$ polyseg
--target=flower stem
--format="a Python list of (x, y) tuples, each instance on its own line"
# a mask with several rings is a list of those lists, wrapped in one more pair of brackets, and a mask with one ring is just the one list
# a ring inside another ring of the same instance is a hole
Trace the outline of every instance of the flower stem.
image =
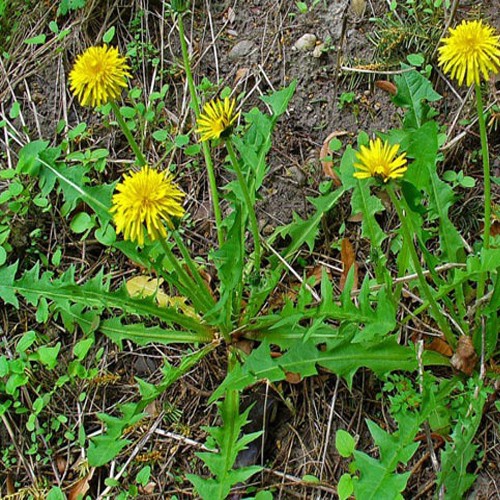
[(175, 256), (165, 240), (161, 237), (159, 240), (166, 255), (167, 259), (174, 269), (177, 275), (179, 285), (181, 285), (183, 289), (179, 291), (189, 297), (195, 307), (199, 313), (203, 313), (210, 309), (212, 305), (207, 303), (205, 297), (197, 293), (197, 288), (196, 284), (186, 271), (182, 267), (179, 263), (177, 257)]
[(253, 203), (250, 197), (246, 181), (242, 172), (231, 141), (230, 137), (226, 139), (226, 147), (233, 167), (236, 173), (237, 177), (248, 211), (250, 223), (250, 228), (253, 236), (254, 244), (255, 266), (255, 271), (259, 274), (261, 265), (261, 248), (259, 231)]
[(127, 140), (135, 155), (139, 166), (143, 166), (147, 163), (145, 158), (142, 152), (130, 131), (127, 125), (122, 116), (119, 108), (117, 104), (112, 100), (110, 103), (113, 110), (118, 123)]
[(404, 215), (400, 201), (394, 191), (392, 186), (388, 183), (387, 188), (387, 192), (395, 208), (401, 223), (401, 227), (403, 236), (403, 242), (408, 248), (420, 285), (421, 289), (429, 303), (435, 319), (438, 324), (448, 343), (452, 347), (456, 344), (456, 340), (448, 324), (444, 319), (444, 317), (427, 282), (423, 273), (421, 264), (416, 251), (412, 237), (414, 230), (410, 227), (411, 221)]
[(215, 302), (208, 288), (206, 282), (202, 278), (192, 258), (181, 237), (177, 231), (172, 231), (173, 238), (183, 257), (192, 277), (195, 281), (199, 289), (200, 293), (203, 293), (207, 300), (207, 302), (213, 306)]
[[(491, 210), (491, 182), (490, 171), (489, 152), (482, 96), (480, 84), (476, 83), (475, 87), (477, 110), (480, 132), (483, 166), (484, 188), (484, 222), (483, 249), (489, 249), (490, 245)], [(477, 289), (477, 300), (479, 300), (484, 296), (485, 284), (487, 272), (480, 273)], [(476, 311), (476, 321), (479, 318), (482, 308), (478, 307)]]
[[(214, 168), (209, 145), (206, 141), (201, 143), (207, 170), (216, 225), (219, 247), (224, 242), (224, 238), (222, 226), (222, 219), (218, 192)], [(200, 111), (199, 103), (197, 93), (192, 74), (187, 44), (186, 42), (184, 26), (182, 14), (177, 15), (180, 41), (183, 59), (184, 67), (193, 108), (196, 118), (198, 118)]]

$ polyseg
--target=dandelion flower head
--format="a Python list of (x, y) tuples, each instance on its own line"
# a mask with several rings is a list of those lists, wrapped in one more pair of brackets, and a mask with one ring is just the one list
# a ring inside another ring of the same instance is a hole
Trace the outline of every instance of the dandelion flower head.
[(127, 86), (126, 78), (131, 76), (128, 72), (130, 68), (126, 62), (126, 58), (121, 55), (116, 47), (108, 47), (105, 43), (103, 46), (96, 46), (88, 48), (84, 53), (78, 56), (72, 69), (69, 76), (70, 85), (70, 89), (77, 98), (82, 106), (90, 106), (94, 107), (105, 104), (118, 98), (122, 89)]
[(354, 177), (361, 179), (372, 177), (380, 178), (385, 183), (392, 179), (402, 177), (407, 168), (406, 152), (397, 156), (400, 146), (398, 145), (390, 145), (387, 141), (383, 143), (381, 139), (379, 138), (369, 141), (369, 147), (361, 146), (359, 152), (356, 152), (356, 157), (359, 161), (353, 165), (358, 171), (354, 172)]
[(117, 233), (123, 233), (124, 239), (136, 242), (142, 246), (144, 242), (144, 228), (152, 241), (166, 237), (165, 221), (168, 227), (173, 228), (171, 217), (182, 217), (184, 211), (181, 202), (185, 195), (173, 181), (171, 175), (145, 166), (139, 171), (124, 175), (124, 179), (117, 185), (115, 194), (113, 195), (111, 212), (116, 226)]
[(236, 99), (230, 99), (226, 97), (223, 101), (218, 99), (210, 101), (205, 104), (201, 113), (197, 121), (198, 126), (196, 131), (200, 134), (200, 141), (207, 141), (211, 139), (217, 139), (221, 137), (227, 137), (231, 132), (234, 124), (240, 113), (235, 113)]
[(500, 71), (500, 37), (496, 35), (494, 29), (480, 20), (463, 22), (455, 28), (450, 28), (448, 37), (444, 38), (439, 49), (439, 63), (445, 72), (458, 81), (459, 86), (465, 80), (467, 85), (474, 83), (479, 84), (481, 76), (487, 80), (491, 71), (494, 75)]

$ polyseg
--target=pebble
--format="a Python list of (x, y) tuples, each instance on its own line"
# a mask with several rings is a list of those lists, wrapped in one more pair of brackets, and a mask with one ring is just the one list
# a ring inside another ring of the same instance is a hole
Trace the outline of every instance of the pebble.
[(307, 178), (305, 174), (303, 173), (301, 169), (295, 166), (293, 166), (289, 168), (289, 172), (295, 179), (299, 187), (302, 187), (306, 185)]
[(299, 38), (294, 44), (293, 47), (297, 50), (304, 52), (313, 51), (316, 45), (317, 38), (314, 34), (306, 33)]
[(312, 55), (316, 58), (320, 58), (323, 54), (324, 52), (325, 44), (323, 43), (319, 43), (314, 47)]
[(240, 59), (250, 54), (254, 50), (255, 46), (253, 42), (249, 40), (242, 40), (235, 45), (228, 54), (228, 58), (231, 60), (235, 60)]

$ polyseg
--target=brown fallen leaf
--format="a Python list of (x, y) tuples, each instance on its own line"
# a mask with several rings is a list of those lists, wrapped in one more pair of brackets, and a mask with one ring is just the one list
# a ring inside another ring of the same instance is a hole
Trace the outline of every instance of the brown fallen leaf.
[(14, 496), (16, 493), (16, 489), (14, 483), (14, 481), (11, 474), (9, 473), (6, 478), (6, 487), (7, 495), (10, 496), (10, 495)]
[(68, 500), (76, 500), (79, 498), (84, 498), (86, 493), (90, 488), (89, 482), (90, 482), (94, 474), (95, 468), (91, 468), (87, 475), (74, 484), (74, 485), (71, 489), (68, 494)]
[(458, 340), (457, 348), (450, 361), (451, 365), (458, 370), (470, 376), (475, 368), (478, 358), (473, 345), (471, 337), (463, 335)]
[(139, 488), (138, 488), (140, 493), (146, 495), (151, 495), (153, 494), (155, 489), (156, 489), (156, 483), (152, 482), (150, 482), (145, 485), (146, 486), (139, 486)]
[(500, 220), (496, 219), (494, 219), (491, 224), (490, 232), (490, 236), (494, 237), (499, 235), (500, 233)]
[(349, 217), (348, 220), (350, 222), (358, 223), (363, 221), (363, 215), (361, 211), (360, 213), (354, 214)]
[(397, 88), (395, 84), (391, 82), (384, 80), (377, 80), (376, 82), (375, 80), (375, 85), (379, 88), (387, 92), (392, 95), (396, 95), (397, 93)]
[(329, 147), (330, 143), (334, 138), (346, 135), (348, 135), (348, 131), (335, 131), (328, 135), (323, 144), (320, 151), (320, 162), (322, 163), (323, 169), (325, 176), (329, 177), (333, 180), (333, 184), (337, 187), (341, 186), (341, 181), (339, 177), (333, 170), (333, 162), (330, 158), (331, 152)]
[(297, 384), (301, 382), (303, 380), (302, 379), (301, 375), (296, 373), (290, 372), (286, 372), (285, 377), (286, 381), (292, 384)]
[(60, 455), (57, 455), (55, 458), (56, 466), (58, 470), (58, 471), (61, 475), (64, 474), (68, 464), (67, 463), (66, 459)]
[(239, 68), (236, 72), (233, 84), (233, 86), (236, 86), (240, 80), (244, 79), (249, 73), (249, 68)]
[(425, 345), (425, 349), (437, 352), (447, 357), (451, 357), (453, 355), (453, 351), (449, 344), (444, 340), (435, 336), (431, 342)]
[[(244, 339), (240, 339), (235, 342), (234, 341), (234, 346), (238, 349), (239, 349), (247, 355), (248, 355), (252, 352), (254, 344), (254, 342), (250, 340)], [(244, 334), (244, 332), (241, 333)]]
[(356, 262), (354, 249), (348, 238), (343, 238), (341, 244), (341, 259), (343, 267), (342, 273), (340, 279), (340, 290), (343, 291), (347, 277), (350, 270), (354, 265), (354, 278), (352, 290), (356, 290), (358, 287), (358, 265)]
[[(322, 275), (323, 275), (324, 267), (320, 265), (318, 265), (307, 269), (307, 282), (313, 287), (314, 287), (320, 283), (321, 283)], [(309, 281), (311, 277), (314, 277), (314, 282)]]

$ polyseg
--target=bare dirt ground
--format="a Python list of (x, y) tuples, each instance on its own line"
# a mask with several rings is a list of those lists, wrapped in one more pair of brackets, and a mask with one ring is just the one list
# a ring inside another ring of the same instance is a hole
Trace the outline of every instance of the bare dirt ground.
[[(263, 189), (258, 211), (263, 234), (269, 234), (277, 225), (290, 222), (294, 211), (304, 216), (311, 207), (305, 197), (318, 195), (318, 183), (326, 178), (318, 154), (328, 135), (336, 131), (344, 143), (352, 142), (361, 129), (369, 134), (397, 126), (400, 118), (387, 92), (375, 85), (375, 80), (389, 80), (405, 59), (405, 36), (394, 32), (393, 46), (371, 43), (378, 26), (371, 18), (384, 18), (388, 12), (388, 1), (368, 1), (364, 10), (355, 12), (347, 0), (322, 0), (306, 13), (299, 13), (293, 0), (196, 0), (187, 22), (196, 81), (208, 78), (217, 90), (227, 86), (245, 95), (239, 104), (245, 109), (261, 104), (258, 97), (297, 80), (297, 91), (277, 130), (270, 158), (271, 172)], [(24, 114), (15, 124), (20, 134), (7, 154), (5, 166), (15, 166), (17, 149), (31, 139), (61, 140), (55, 125), (64, 118), (71, 127), (86, 119), (91, 129), (81, 147), (107, 147), (117, 160), (131, 158), (125, 142), (116, 129), (103, 125), (95, 115), (77, 106), (68, 91), (67, 75), (75, 56), (83, 48), (94, 44), (112, 24), (117, 28), (117, 41), (122, 47), (134, 40), (145, 58), (137, 57), (135, 84), (147, 91), (169, 84), (167, 115), (184, 133), (192, 125), (176, 27), (164, 13), (162, 2), (142, 0), (114, 2), (93, 1), (82, 11), (58, 22), (72, 31), (63, 43), (51, 42), (39, 47), (26, 47), (20, 40), (40, 33), (55, 16), (55, 9), (40, 4), (25, 21), (25, 27), (10, 44), (11, 59), (2, 62), (0, 83), (1, 113), (6, 116), (14, 97), (22, 102)], [(370, 372), (361, 372), (356, 376), (352, 391), (333, 375), (324, 373), (294, 385), (288, 383), (263, 389), (278, 410), (274, 419), (266, 419), (267, 431), (265, 442), (255, 455), (265, 470), (250, 481), (253, 486), (272, 490), (276, 498), (336, 498), (335, 486), (349, 464), (335, 451), (333, 435), (341, 427), (359, 436), (358, 449), (372, 453), (372, 443), (364, 419), (369, 417), (388, 429), (393, 427), (385, 402), (376, 396), (382, 385)], [(139, 428), (132, 434), (135, 440), (148, 436), (136, 453), (130, 469), (140, 468), (148, 453), (153, 469), (151, 490), (142, 492), (141, 498), (191, 498), (193, 489), (184, 474), (203, 471), (195, 455), (207, 436), (201, 427), (216, 422), (216, 408), (207, 405), (208, 397), (225, 376), (225, 352), (215, 352), (173, 387), (156, 406), (170, 405), (181, 413), (170, 422), (151, 408), (150, 430)], [(175, 347), (137, 348), (129, 344), (120, 353), (106, 338), (97, 339), (94, 350), (105, 349), (99, 370), (119, 377), (112, 383), (77, 387), (54, 396), (72, 422), (85, 420), (87, 435), (101, 428), (95, 413), (113, 411), (114, 404), (136, 399), (134, 376), (157, 382), (163, 357), (175, 364), (182, 352)], [(80, 242), (62, 220), (52, 220), (32, 214), (17, 223), (16, 258), (29, 259), (29, 243), (24, 236), (38, 226), (49, 236), (37, 244), (47, 256), (57, 244), (65, 247), (66, 264), (77, 263), (82, 275), (91, 276), (103, 266), (119, 279), (131, 271), (130, 264), (96, 244)], [(437, 70), (432, 73), (436, 88), (443, 95), (441, 123), (455, 123), (451, 141), (458, 138), (448, 152), (447, 164), (479, 179), (482, 175), (479, 164), (470, 161), (479, 144), (477, 130), (460, 121), (474, 115), (474, 104), (466, 88), (453, 91)], [(170, 159), (177, 164), (181, 184), (189, 196), (189, 209), (194, 223), (188, 231), (194, 247), (204, 253), (213, 245), (214, 237), (206, 177), (201, 167), (180, 156)], [(469, 498), (484, 499), (500, 498), (500, 450), (497, 411), (490, 407), (476, 440), (484, 452), (477, 484)], [(427, 447), (423, 443), (407, 469), (412, 471), (405, 498), (433, 498), (435, 476)], [(340, 267), (338, 246), (332, 245), (342, 222), (355, 242), (360, 227), (349, 219), (348, 199), (344, 214), (342, 208), (324, 226), (324, 241), (315, 257)], [(476, 220), (481, 217), (480, 189), (464, 192), (462, 210), (457, 209), (456, 220), (472, 232), (479, 230)], [(479, 13), (500, 30), (498, 1), (479, 2), (465, 1), (459, 4), (457, 19)], [(37, 464), (33, 457), (27, 457), (8, 473), (27, 484), (35, 477), (52, 477), (51, 465)], [(22, 328), (36, 327), (33, 311), (25, 310), (17, 314), (2, 312), (3, 330), (18, 336)], [(500, 173), (498, 132), (493, 131), (490, 138), (494, 176)], [(110, 469), (95, 472), (89, 494), (94, 498), (106, 489), (102, 482)], [(306, 33), (317, 37), (309, 49), (301, 47), (301, 39)], [(118, 160), (105, 175), (116, 180), (122, 168)], [(306, 483), (301, 479), (306, 473), (320, 478), (320, 484)], [(500, 99), (494, 81), (487, 103)], [(162, 154), (151, 145), (148, 158), (156, 162)], [(23, 423), (18, 421), (18, 447), (23, 448)], [(71, 468), (79, 455), (73, 451), (64, 456)], [(76, 402), (82, 390), (88, 394), (83, 406)], [(262, 400), (262, 389), (244, 398)], [(359, 262), (363, 262), (365, 248), (356, 248)], [(352, 92), (351, 102), (341, 103), (341, 96)], [(69, 353), (73, 338), (62, 339)], [(157, 67), (150, 63), (155, 56), (162, 61)], [(0, 436), (4, 442), (11, 439), (3, 430)], [(130, 29), (130, 20), (136, 20), (135, 32)], [(256, 415), (256, 422), (262, 426), (263, 418)], [(59, 331), (45, 333), (62, 336)]]

